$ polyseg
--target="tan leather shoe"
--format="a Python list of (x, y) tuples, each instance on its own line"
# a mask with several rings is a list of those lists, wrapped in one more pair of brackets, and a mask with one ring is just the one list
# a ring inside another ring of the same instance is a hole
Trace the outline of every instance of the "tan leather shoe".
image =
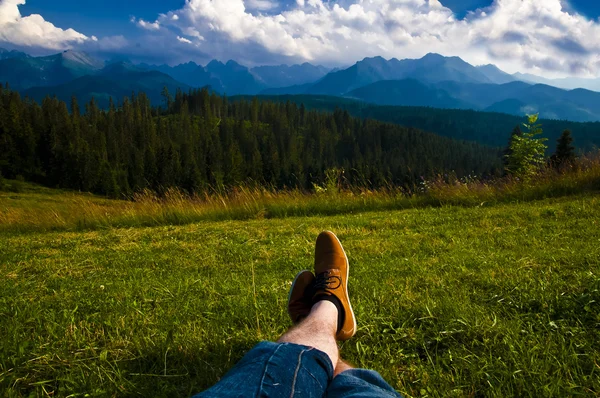
[(312, 297), (310, 297), (308, 288), (314, 283), (315, 277), (312, 272), (306, 270), (298, 273), (293, 281), (288, 298), (288, 313), (294, 325), (297, 324), (309, 315), (312, 307)]
[(357, 328), (356, 319), (349, 299), (347, 287), (349, 272), (349, 265), (347, 256), (339, 240), (333, 232), (325, 231), (320, 234), (317, 239), (315, 249), (315, 271), (316, 279), (313, 286), (313, 302), (319, 301), (319, 297), (326, 296), (335, 296), (339, 301), (343, 310), (342, 321), (342, 326), (338, 325), (338, 332), (336, 336), (338, 340), (347, 340), (355, 335)]

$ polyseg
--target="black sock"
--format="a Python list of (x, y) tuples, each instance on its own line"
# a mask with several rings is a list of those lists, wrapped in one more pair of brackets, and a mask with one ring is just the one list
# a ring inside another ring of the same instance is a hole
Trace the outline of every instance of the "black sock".
[(324, 294), (317, 297), (315, 301), (315, 304), (320, 301), (328, 301), (334, 304), (338, 311), (338, 321), (337, 332), (339, 332), (342, 328), (345, 317), (344, 309), (341, 302), (337, 297), (333, 295)]

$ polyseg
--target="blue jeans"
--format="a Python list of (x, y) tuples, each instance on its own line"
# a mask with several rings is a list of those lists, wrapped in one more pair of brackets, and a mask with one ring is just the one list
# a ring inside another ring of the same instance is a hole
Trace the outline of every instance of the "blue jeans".
[(378, 397), (401, 397), (377, 372), (363, 369), (353, 369), (344, 372), (333, 378), (334, 369), (330, 359), (326, 354), (314, 348), (288, 343), (261, 342), (257, 345), (213, 387), (195, 396), (194, 398), (211, 397), (361, 397), (369, 398)]

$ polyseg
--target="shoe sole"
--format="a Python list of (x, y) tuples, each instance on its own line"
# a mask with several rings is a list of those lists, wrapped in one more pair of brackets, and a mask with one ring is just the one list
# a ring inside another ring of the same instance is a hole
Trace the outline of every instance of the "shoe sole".
[(288, 295), (287, 307), (288, 311), (287, 311), (289, 316), (293, 323), (293, 318), (291, 313), (289, 309), (292, 293), (294, 291), (295, 285), (297, 282), (300, 275), (306, 272), (312, 272), (308, 270), (305, 270), (298, 272), (294, 279)]
[(355, 315), (349, 298), (348, 289), (349, 267), (349, 260), (344, 248), (336, 234), (331, 231), (326, 231), (333, 235), (342, 249), (344, 256), (346, 264), (346, 270), (345, 287), (345, 291), (346, 297), (348, 304), (352, 317), (354, 326), (353, 327), (353, 332), (352, 336), (356, 335), (357, 327), (357, 323)]

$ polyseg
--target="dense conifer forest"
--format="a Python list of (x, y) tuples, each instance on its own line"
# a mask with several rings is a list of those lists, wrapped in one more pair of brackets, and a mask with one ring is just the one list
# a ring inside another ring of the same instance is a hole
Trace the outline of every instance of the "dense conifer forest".
[(501, 168), (501, 150), (469, 142), (463, 142), (384, 122), (353, 117), (346, 111), (338, 109), (332, 112), (309, 110), (300, 104), (242, 99), (232, 101), (203, 89), (187, 93), (177, 92), (174, 98), (166, 91), (162, 107), (153, 107), (144, 93), (125, 98), (118, 106), (111, 101), (109, 109), (101, 110), (94, 101), (80, 105), (74, 97), (69, 105), (54, 98), (45, 98), (41, 104), (21, 98), (18, 92), (0, 88), (0, 174), (6, 178), (21, 178), (51, 186), (119, 196), (146, 189), (160, 192), (172, 187), (195, 193), (238, 186), (242, 184), (259, 184), (278, 189), (289, 188), (312, 189), (313, 185), (322, 183), (328, 170), (339, 169), (342, 183), (377, 188), (391, 184), (409, 187), (438, 173), (454, 172), (457, 176), (498, 174)]
[[(304, 95), (283, 95), (281, 96), (260, 96), (259, 99), (273, 101), (290, 101), (303, 104), (309, 109), (332, 111), (337, 108), (347, 110), (352, 116), (377, 120), (416, 128), (454, 139), (473, 141), (485, 145), (497, 147), (506, 145), (515, 126), (519, 126), (524, 122), (525, 113), (521, 116), (498, 113), (459, 109), (441, 109), (426, 107), (400, 106), (386, 106), (374, 105), (346, 98), (326, 96)], [(540, 119), (544, 132), (544, 136), (549, 139), (549, 154), (555, 150), (555, 143), (565, 130), (571, 131), (578, 150), (585, 152), (592, 151), (600, 147), (600, 122), (574, 122), (566, 120), (558, 120)]]

